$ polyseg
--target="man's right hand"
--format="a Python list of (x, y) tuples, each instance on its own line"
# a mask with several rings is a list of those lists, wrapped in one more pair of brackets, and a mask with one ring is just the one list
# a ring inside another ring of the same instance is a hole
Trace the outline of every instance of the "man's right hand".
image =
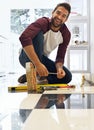
[(49, 73), (46, 67), (44, 67), (46, 66), (41, 63), (40, 63), (36, 66), (36, 70), (40, 77), (41, 76), (48, 76)]
[(42, 64), (39, 59), (34, 49), (33, 45), (29, 45), (25, 47), (24, 48), (24, 49), (27, 55), (31, 61), (32, 61), (36, 68), (36, 70), (40, 77), (41, 76), (48, 76), (48, 71), (46, 67), (44, 67), (46, 66)]

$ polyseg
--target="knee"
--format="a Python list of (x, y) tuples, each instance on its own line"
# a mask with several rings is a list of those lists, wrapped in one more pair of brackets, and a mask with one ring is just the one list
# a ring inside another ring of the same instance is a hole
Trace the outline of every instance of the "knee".
[(66, 75), (64, 79), (65, 83), (69, 84), (67, 83), (71, 82), (72, 78), (72, 75), (73, 74), (70, 73), (66, 74)]
[(68, 84), (72, 79), (72, 73), (70, 73), (68, 79)]

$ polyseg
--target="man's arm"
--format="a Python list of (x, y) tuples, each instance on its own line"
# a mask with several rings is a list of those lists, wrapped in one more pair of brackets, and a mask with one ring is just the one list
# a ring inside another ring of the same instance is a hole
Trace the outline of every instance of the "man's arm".
[(61, 79), (62, 78), (65, 76), (65, 71), (63, 69), (63, 63), (61, 62), (57, 62), (56, 64), (57, 74), (57, 78)]
[(35, 52), (33, 45), (30, 45), (26, 46), (23, 48), (25, 52), (31, 61), (32, 61), (36, 68), (36, 70), (40, 76), (48, 76), (48, 71), (46, 67), (41, 63), (36, 53)]

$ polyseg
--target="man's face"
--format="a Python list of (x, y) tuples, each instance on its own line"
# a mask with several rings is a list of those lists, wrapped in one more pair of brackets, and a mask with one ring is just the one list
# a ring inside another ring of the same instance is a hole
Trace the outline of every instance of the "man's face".
[(53, 13), (52, 11), (52, 19), (51, 23), (52, 21), (52, 26), (54, 26), (56, 28), (62, 27), (60, 26), (64, 23), (65, 23), (68, 17), (69, 13), (64, 7), (59, 6)]

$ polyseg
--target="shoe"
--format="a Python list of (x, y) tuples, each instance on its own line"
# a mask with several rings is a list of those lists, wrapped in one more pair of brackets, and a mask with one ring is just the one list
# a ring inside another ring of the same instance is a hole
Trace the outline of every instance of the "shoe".
[(18, 82), (20, 83), (24, 83), (27, 82), (26, 75), (25, 73), (24, 75), (23, 75), (18, 78)]
[[(46, 78), (47, 77), (41, 77), (37, 75), (37, 84), (47, 84), (48, 82)], [(18, 78), (18, 82), (20, 83), (24, 83), (27, 82), (26, 75), (25, 73), (24, 75), (23, 75)]]

